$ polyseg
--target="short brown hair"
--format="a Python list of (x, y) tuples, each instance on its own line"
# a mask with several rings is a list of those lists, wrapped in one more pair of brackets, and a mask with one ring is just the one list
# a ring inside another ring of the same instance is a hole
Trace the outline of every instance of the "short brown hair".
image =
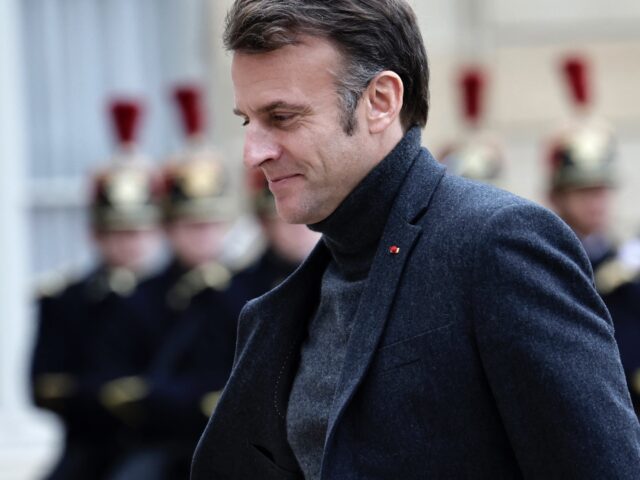
[(379, 73), (389, 69), (399, 75), (404, 85), (404, 102), (400, 117), (404, 130), (416, 125), (424, 127), (427, 121), (429, 106), (429, 70), (426, 52), (414, 12), (405, 0), (236, 0), (227, 15), (224, 42), (228, 50), (250, 53), (267, 52), (298, 43), (300, 34), (325, 38), (334, 43), (341, 52), (345, 61), (337, 82), (338, 93), (342, 103), (343, 114), (342, 125), (348, 135), (356, 129), (355, 111), (357, 104), (370, 81)]

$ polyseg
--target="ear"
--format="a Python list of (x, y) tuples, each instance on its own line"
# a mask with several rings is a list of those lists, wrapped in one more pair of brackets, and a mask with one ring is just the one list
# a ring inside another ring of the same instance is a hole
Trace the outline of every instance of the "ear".
[(365, 91), (364, 98), (366, 105), (366, 117), (368, 128), (370, 133), (380, 133), (396, 122), (399, 122), (399, 117), (403, 104), (404, 87), (401, 78), (394, 71), (383, 71), (372, 80)]

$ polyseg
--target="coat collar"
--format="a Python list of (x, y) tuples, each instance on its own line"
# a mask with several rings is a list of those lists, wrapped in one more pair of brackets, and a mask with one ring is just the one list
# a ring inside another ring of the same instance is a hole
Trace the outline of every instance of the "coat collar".
[[(356, 317), (347, 348), (343, 369), (337, 388), (332, 410), (330, 414), (325, 448), (329, 448), (335, 434), (335, 429), (343, 412), (365, 375), (381, 339), (403, 270), (411, 254), (412, 249), (422, 233), (422, 229), (415, 225), (416, 220), (425, 214), (432, 196), (444, 174), (444, 170), (433, 158), (427, 150), (423, 148), (408, 174), (391, 211), (373, 262)], [(392, 253), (391, 247), (399, 249)]]
[[(286, 441), (285, 415), (291, 383), (296, 372), (299, 353), (309, 319), (318, 303), (322, 275), (331, 258), (329, 251), (323, 242), (319, 242), (308, 258), (291, 276), (275, 289), (250, 303), (246, 309), (247, 327), (240, 326), (240, 339), (244, 347), (240, 353), (235, 369), (239, 376), (252, 372), (253, 379), (243, 377), (243, 381), (260, 384), (270, 398), (264, 400), (264, 436), (280, 431)], [(414, 224), (425, 213), (430, 201), (444, 173), (444, 169), (437, 163), (426, 149), (421, 149), (394, 202), (372, 265), (347, 348), (343, 371), (338, 385), (328, 427), (327, 448), (331, 442), (341, 415), (367, 371), (381, 338), (402, 272), (416, 242), (422, 233), (422, 229)], [(399, 247), (398, 253), (390, 253), (391, 246)]]
[[(275, 407), (275, 414), (284, 422), (291, 380), (295, 374), (300, 346), (306, 333), (307, 323), (318, 303), (322, 275), (331, 258), (329, 251), (324, 243), (320, 241), (302, 265), (283, 282), (274, 289), (249, 303), (242, 312), (238, 333), (238, 343), (244, 347), (237, 354), (236, 364), (230, 382), (234, 380), (235, 372), (249, 382), (264, 382), (264, 393), (270, 396), (268, 404)], [(259, 376), (252, 379), (244, 377), (249, 374)]]
[(247, 401), (227, 403), (227, 412), (236, 412), (235, 415), (221, 416), (220, 422), (225, 423), (226, 418), (233, 419), (239, 417), (252, 419), (244, 425), (244, 432), (232, 423), (226, 426), (236, 435), (247, 435), (241, 439), (264, 451), (268, 451), (271, 458), (278, 465), (291, 471), (297, 471), (297, 462), (287, 440), (286, 423), (286, 412), (291, 385), (297, 369), (300, 348), (306, 332), (307, 323), (318, 303), (321, 277), (330, 259), (330, 254), (323, 242), (319, 242), (305, 262), (286, 280), (272, 291), (249, 303), (243, 311), (238, 329), (238, 344), (243, 346), (238, 351), (233, 371), (221, 400), (221, 405), (235, 397), (234, 391)]
[[(391, 209), (374, 261), (365, 290), (374, 284), (385, 284), (384, 277), (380, 277), (382, 265), (388, 265), (392, 268), (405, 261), (413, 243), (412, 239), (421, 230), (413, 224), (425, 213), (432, 196), (444, 174), (444, 169), (426, 149), (422, 148), (418, 153), (418, 157), (409, 171)], [(259, 312), (258, 328), (264, 327), (278, 331), (280, 338), (289, 336), (291, 330), (297, 331), (299, 326), (306, 327), (308, 318), (300, 319), (296, 314), (316, 304), (322, 274), (331, 259), (330, 252), (321, 240), (307, 258), (287, 279), (274, 289), (252, 302), (250, 310)], [(389, 249), (392, 245), (400, 248), (400, 254), (390, 256)], [(384, 290), (393, 294), (396, 288)]]

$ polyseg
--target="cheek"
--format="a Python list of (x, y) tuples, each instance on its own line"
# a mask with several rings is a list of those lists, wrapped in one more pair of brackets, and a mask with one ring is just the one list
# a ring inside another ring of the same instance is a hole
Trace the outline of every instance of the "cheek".
[(199, 252), (204, 252), (217, 253), (224, 240), (226, 231), (224, 228), (218, 227), (217, 226), (208, 229), (204, 229), (198, 232), (192, 239), (195, 248), (197, 248)]
[(134, 239), (123, 239), (115, 239), (103, 243), (102, 251), (109, 261), (115, 263), (129, 263), (136, 260), (141, 257), (147, 252), (144, 244)]
[(218, 239), (214, 232), (206, 232), (198, 236), (197, 241), (200, 249), (205, 251), (209, 250), (214, 247), (218, 243)]
[(122, 254), (122, 249), (119, 248), (117, 242), (107, 241), (102, 244), (101, 249), (104, 255), (111, 261), (119, 258)]
[(607, 213), (610, 207), (610, 200), (609, 196), (603, 196), (599, 198), (598, 197), (597, 206), (597, 211), (604, 215), (605, 214)]
[(585, 204), (583, 200), (576, 196), (572, 196), (567, 198), (564, 205), (564, 210), (572, 217), (583, 217), (585, 209)]
[(606, 205), (603, 198), (594, 196), (590, 197), (585, 197), (577, 204), (576, 208), (579, 208), (582, 214), (586, 217), (598, 217), (604, 214), (606, 210)]
[(154, 240), (152, 237), (142, 236), (132, 240), (129, 250), (134, 253), (140, 255), (145, 255), (149, 253), (153, 250), (154, 246)]
[(184, 231), (180, 229), (176, 229), (169, 234), (169, 238), (170, 242), (176, 250), (181, 251), (188, 247), (189, 243), (190, 243), (189, 239), (189, 235), (184, 232)]

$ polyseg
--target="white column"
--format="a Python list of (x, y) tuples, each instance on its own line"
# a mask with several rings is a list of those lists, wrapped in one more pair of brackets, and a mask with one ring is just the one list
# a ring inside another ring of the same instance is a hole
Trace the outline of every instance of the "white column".
[(24, 54), (20, 29), (21, 21), (20, 0), (1, 0), (0, 5), (0, 263), (0, 478), (15, 480), (34, 478), (42, 474), (41, 470), (53, 454), (52, 430), (44, 428), (29, 411), (26, 384), (29, 354), (31, 347), (32, 321), (30, 314), (30, 288), (28, 284), (28, 241), (26, 227), (29, 213), (25, 187), (28, 168), (27, 163), (24, 82), (22, 61)]
[(24, 94), (21, 74), (20, 21), (18, 0), (3, 0), (0, 4), (0, 106), (0, 191), (0, 309), (0, 408), (2, 412), (15, 410), (25, 403), (23, 383), (20, 377), (28, 320), (27, 257), (25, 227), (28, 214), (25, 195), (25, 180), (27, 168), (27, 158), (25, 149)]

